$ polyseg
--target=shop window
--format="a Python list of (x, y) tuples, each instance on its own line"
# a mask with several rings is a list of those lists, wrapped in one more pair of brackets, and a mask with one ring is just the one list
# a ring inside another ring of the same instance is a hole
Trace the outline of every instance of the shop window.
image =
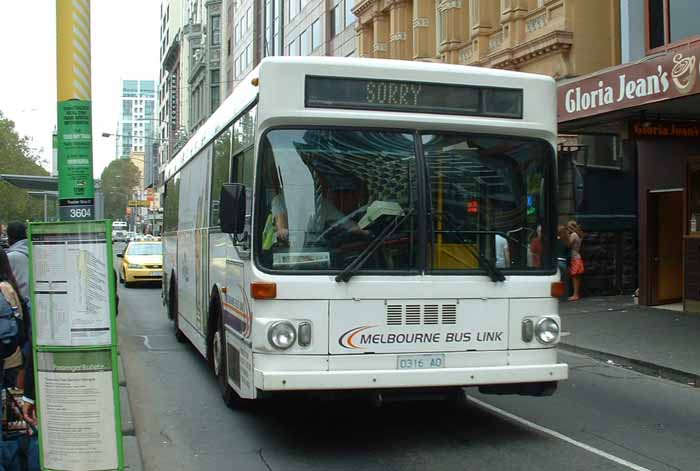
[(691, 37), (700, 35), (700, 25), (696, 20), (697, 0), (647, 0), (647, 23), (648, 51), (679, 42)]
[(578, 165), (585, 166), (595, 166), (615, 168), (622, 168), (622, 162), (621, 140), (616, 135), (578, 135), (579, 150), (575, 156), (575, 160)]

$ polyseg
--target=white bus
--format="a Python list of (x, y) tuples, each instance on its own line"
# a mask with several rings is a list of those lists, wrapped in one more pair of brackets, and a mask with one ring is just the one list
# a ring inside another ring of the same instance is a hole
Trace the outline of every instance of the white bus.
[(128, 227), (126, 221), (120, 221), (116, 220), (112, 222), (112, 241), (115, 242), (122, 241), (126, 241), (127, 237)]
[(188, 339), (209, 362), (218, 378), (224, 401), (235, 407), (280, 391), (355, 391), (375, 395), (406, 392), (462, 393), (461, 387), (478, 386), (482, 392), (550, 395), (568, 374), (568, 365), (558, 362), (556, 348), (561, 331), (557, 297), (561, 289), (554, 250), (556, 240), (555, 83), (550, 77), (489, 69), (428, 63), (341, 58), (265, 58), (164, 168), (164, 268), (163, 299), (179, 340)]

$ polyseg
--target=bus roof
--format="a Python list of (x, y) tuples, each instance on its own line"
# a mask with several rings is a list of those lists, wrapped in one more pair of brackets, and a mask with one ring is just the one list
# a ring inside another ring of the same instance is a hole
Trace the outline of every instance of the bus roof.
[[(471, 66), (412, 61), (318, 56), (291, 57), (287, 56), (267, 57), (240, 82), (231, 94), (164, 168), (164, 176), (167, 181), (195, 155), (258, 99), (258, 128), (295, 123), (299, 125), (316, 123), (346, 125), (349, 120), (364, 120), (373, 127), (389, 127), (402, 126), (423, 129), (433, 128), (463, 130), (465, 126), (491, 128), (496, 132), (511, 131), (524, 135), (539, 131), (539, 136), (552, 139), (556, 136), (556, 83), (550, 76)], [(520, 119), (496, 118), (492, 116), (469, 116), (414, 112), (409, 113), (393, 111), (355, 110), (326, 108), (322, 109), (305, 107), (306, 76), (333, 77), (397, 81), (491, 88), (516, 89), (523, 91), (522, 115)]]

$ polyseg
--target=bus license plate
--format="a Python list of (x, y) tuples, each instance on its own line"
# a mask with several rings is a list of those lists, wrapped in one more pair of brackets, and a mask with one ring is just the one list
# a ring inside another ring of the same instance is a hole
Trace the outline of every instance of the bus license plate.
[(444, 354), (429, 354), (425, 355), (400, 355), (397, 359), (397, 369), (425, 369), (440, 368), (444, 367)]
[(154, 271), (150, 273), (150, 276), (157, 277), (161, 277), (162, 275), (162, 271)]

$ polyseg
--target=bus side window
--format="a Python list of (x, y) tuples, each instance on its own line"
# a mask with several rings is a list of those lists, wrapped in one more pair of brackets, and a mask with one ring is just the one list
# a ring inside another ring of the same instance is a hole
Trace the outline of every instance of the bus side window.
[(232, 144), (231, 141), (233, 126), (231, 126), (215, 140), (213, 154), (210, 203), (210, 226), (219, 227), (219, 201), (221, 189), (223, 184), (229, 181), (230, 175), (229, 165), (230, 161)]
[(178, 173), (166, 184), (164, 218), (164, 232), (177, 231), (178, 227), (179, 203), (180, 174)]

